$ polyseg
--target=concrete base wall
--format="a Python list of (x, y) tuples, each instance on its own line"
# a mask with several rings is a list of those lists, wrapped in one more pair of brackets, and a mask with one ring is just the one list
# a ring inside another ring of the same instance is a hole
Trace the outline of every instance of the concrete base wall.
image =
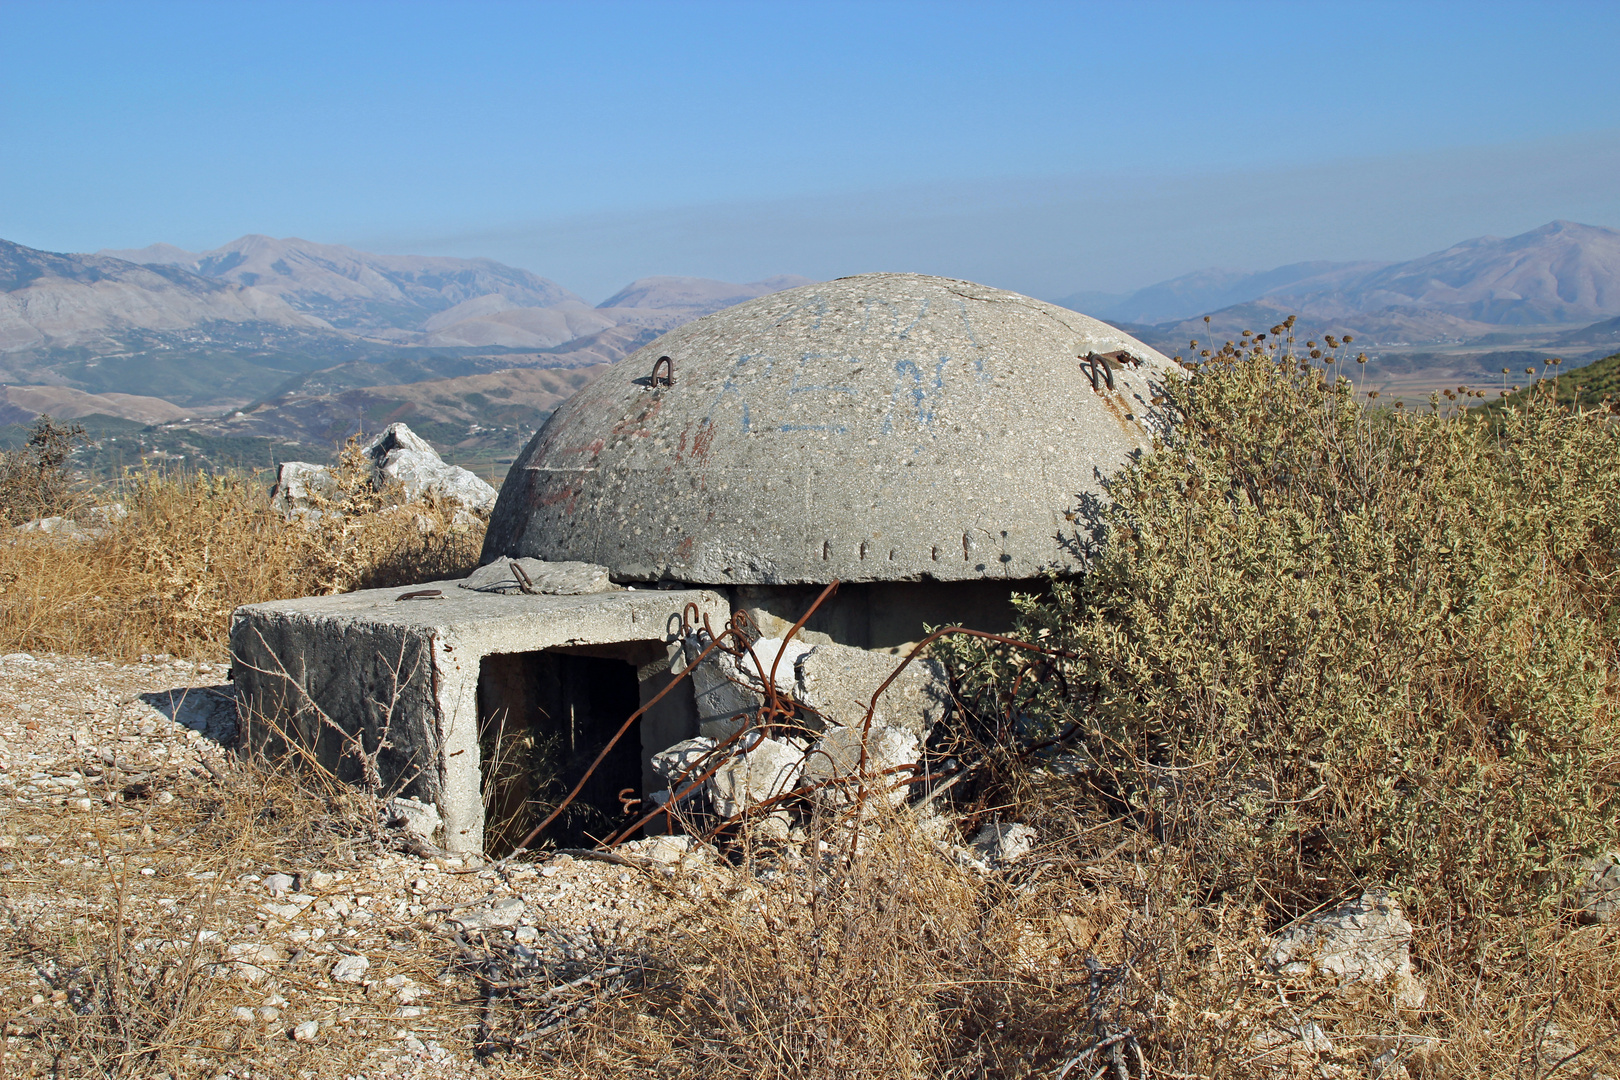
[[(888, 650), (919, 641), (926, 633), (925, 626), (958, 625), (994, 633), (1009, 633), (1015, 625), (1011, 594), (1044, 592), (1042, 580), (981, 580), (961, 582), (859, 582), (843, 584), (814, 614), (799, 636), (806, 643), (830, 642), (868, 650)], [(781, 637), (815, 600), (823, 585), (743, 585), (731, 587), (734, 607), (744, 610), (767, 637)]]
[[(668, 649), (678, 646), (681, 612), (691, 602), (718, 627), (731, 615), (726, 597), (709, 590), (626, 590), (575, 596), (484, 594), (458, 588), (454, 581), (244, 606), (233, 615), (231, 647), (246, 744), (273, 758), (295, 753), (344, 781), (364, 784), (383, 794), (412, 796), (437, 805), (444, 822), (443, 846), (454, 852), (484, 849), (484, 785), (480, 741), (480, 676), (487, 700), (493, 692), (516, 693), (512, 665), (484, 665), (487, 657), (548, 652), (607, 657), (632, 665), (643, 704), (668, 682)], [(696, 729), (691, 691), (683, 685), (643, 720), (642, 773), (650, 777), (646, 757)], [(400, 600), (403, 594), (438, 588), (439, 598)]]

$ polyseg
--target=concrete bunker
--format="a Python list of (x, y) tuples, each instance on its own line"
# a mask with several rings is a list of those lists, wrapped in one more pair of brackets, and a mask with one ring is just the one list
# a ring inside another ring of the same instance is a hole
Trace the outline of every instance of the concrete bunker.
[[(717, 630), (745, 611), (782, 696), (814, 707), (817, 730), (747, 734), (709, 785), (712, 805), (749, 806), (756, 780), (769, 792), (804, 773), (812, 740), (830, 761), (902, 650), (933, 626), (953, 624), (997, 632), (1012, 626), (1011, 595), (1084, 568), (1084, 538), (1075, 521), (1102, 497), (1102, 481), (1167, 425), (1160, 390), (1181, 372), (1165, 357), (1107, 324), (1027, 297), (962, 281), (909, 274), (867, 274), (766, 296), (682, 326), (620, 362), (556, 410), (512, 466), (492, 513), (478, 574), (518, 578), (518, 589), (491, 594), (430, 582), (441, 596), (400, 602), (404, 590), (252, 606), (239, 612), (231, 643), (255, 745), (273, 752), (319, 746), (323, 730), (365, 745), (393, 666), (377, 661), (407, 637), (430, 662), (405, 694), (392, 694), (395, 724), (428, 734), (379, 741), (371, 780), (439, 807), (445, 847), (461, 851), (514, 840), (516, 807), (560, 780), (531, 771), (502, 788), (511, 740), (568, 740), (561, 772), (573, 771), (631, 701), (626, 671), (633, 671), (638, 708), (694, 662), (705, 617)], [(712, 655), (640, 721), (636, 762), (622, 746), (593, 783), (592, 810), (611, 815), (618, 798), (667, 799), (675, 763), (705, 759), (773, 692), (750, 660)], [(918, 760), (929, 729), (950, 707), (941, 670), (918, 663), (878, 725), (896, 767)], [(827, 583), (843, 584), (787, 647), (781, 639)], [(322, 673), (337, 658), (364, 691)], [(582, 812), (575, 839), (595, 837)]]

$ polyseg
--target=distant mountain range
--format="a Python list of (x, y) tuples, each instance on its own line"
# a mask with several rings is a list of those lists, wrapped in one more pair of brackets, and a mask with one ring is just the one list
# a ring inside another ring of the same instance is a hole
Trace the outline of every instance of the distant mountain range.
[(350, 389), (355, 378), (420, 379), (483, 373), (507, 367), (574, 367), (610, 363), (674, 326), (730, 304), (809, 281), (792, 275), (744, 285), (696, 278), (656, 277), (634, 282), (596, 308), (554, 281), (486, 259), (380, 255), (341, 246), (249, 235), (212, 251), (195, 253), (166, 244), (86, 255), (51, 254), (0, 240), (0, 383), (65, 387), (96, 395), (157, 396), (192, 411), (236, 407), (287, 392), (289, 381), (339, 366)]
[[(1310, 334), (1349, 332), (1367, 346), (1397, 348), (1499, 345), (1560, 337), (1569, 345), (1589, 330), (1571, 329), (1620, 317), (1620, 231), (1563, 221), (1557, 221), (1512, 238), (1480, 237), (1410, 261), (1394, 263), (1299, 263), (1260, 273), (1213, 269), (1195, 272), (1120, 297), (1080, 293), (1056, 302), (1076, 306), (1093, 300), (1089, 315), (1141, 326), (1148, 336), (1180, 349), (1197, 336), (1229, 338), (1244, 329), (1263, 331), (1293, 313)], [(1606, 332), (1589, 328), (1600, 339)]]
[[(0, 240), (0, 426), (25, 422), (42, 411), (66, 418), (116, 417), (121, 447), (129, 444), (132, 424), (213, 441), (250, 437), (269, 449), (286, 442), (328, 448), (352, 431), (402, 419), (423, 427), (437, 443), (495, 462), (514, 451), (556, 403), (600, 369), (683, 322), (749, 299), (809, 282), (790, 274), (742, 284), (687, 277), (640, 278), (595, 307), (553, 280), (490, 260), (374, 254), (342, 246), (252, 235), (200, 254), (165, 245), (84, 255), (55, 254)], [(1302, 262), (1260, 272), (1208, 268), (1126, 294), (1078, 293), (1057, 301), (1114, 323), (1174, 355), (1195, 339), (1222, 342), (1297, 315), (1296, 337), (1349, 333), (1380, 362), (1369, 368), (1414, 392), (1436, 381), (1525, 366), (1554, 348), (1577, 364), (1620, 347), (1620, 231), (1557, 221), (1508, 240), (1484, 236), (1405, 263)], [(166, 446), (192, 446), (177, 434)]]

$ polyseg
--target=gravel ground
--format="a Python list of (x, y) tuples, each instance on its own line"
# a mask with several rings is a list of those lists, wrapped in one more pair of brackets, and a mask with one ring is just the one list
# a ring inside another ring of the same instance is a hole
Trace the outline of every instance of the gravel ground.
[(228, 748), (234, 735), (234, 700), (221, 668), (158, 657), (139, 664), (11, 654), (0, 663), (0, 937), (0, 1077), (123, 1071), (145, 1076), (490, 1076), (514, 1066), (507, 1056), (478, 1056), (485, 1031), (477, 956), (527, 964), (543, 976), (591, 979), (621, 943), (656, 930), (663, 874), (559, 854), (542, 864), (488, 865), (477, 859), (408, 855), (401, 835), (379, 827), (375, 803), (348, 792), (312, 793), (291, 781), (243, 767)]

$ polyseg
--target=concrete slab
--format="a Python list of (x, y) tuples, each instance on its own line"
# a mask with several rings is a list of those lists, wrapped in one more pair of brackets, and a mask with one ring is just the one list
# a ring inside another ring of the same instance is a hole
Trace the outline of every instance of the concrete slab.
[[(296, 753), (343, 781), (360, 783), (382, 794), (415, 797), (438, 807), (443, 820), (443, 846), (452, 851), (482, 851), (485, 827), (479, 738), (480, 670), (484, 657), (553, 651), (615, 656), (619, 645), (640, 684), (643, 704), (668, 681), (668, 664), (645, 660), (678, 645), (682, 610), (691, 603), (716, 626), (731, 616), (727, 598), (710, 590), (624, 590), (584, 595), (505, 595), (474, 592), (449, 581), (323, 597), (313, 597), (244, 606), (232, 616), (231, 647), (247, 746), (274, 759)], [(696, 733), (696, 716), (689, 692), (676, 691), (660, 705), (655, 743), (646, 754)]]

